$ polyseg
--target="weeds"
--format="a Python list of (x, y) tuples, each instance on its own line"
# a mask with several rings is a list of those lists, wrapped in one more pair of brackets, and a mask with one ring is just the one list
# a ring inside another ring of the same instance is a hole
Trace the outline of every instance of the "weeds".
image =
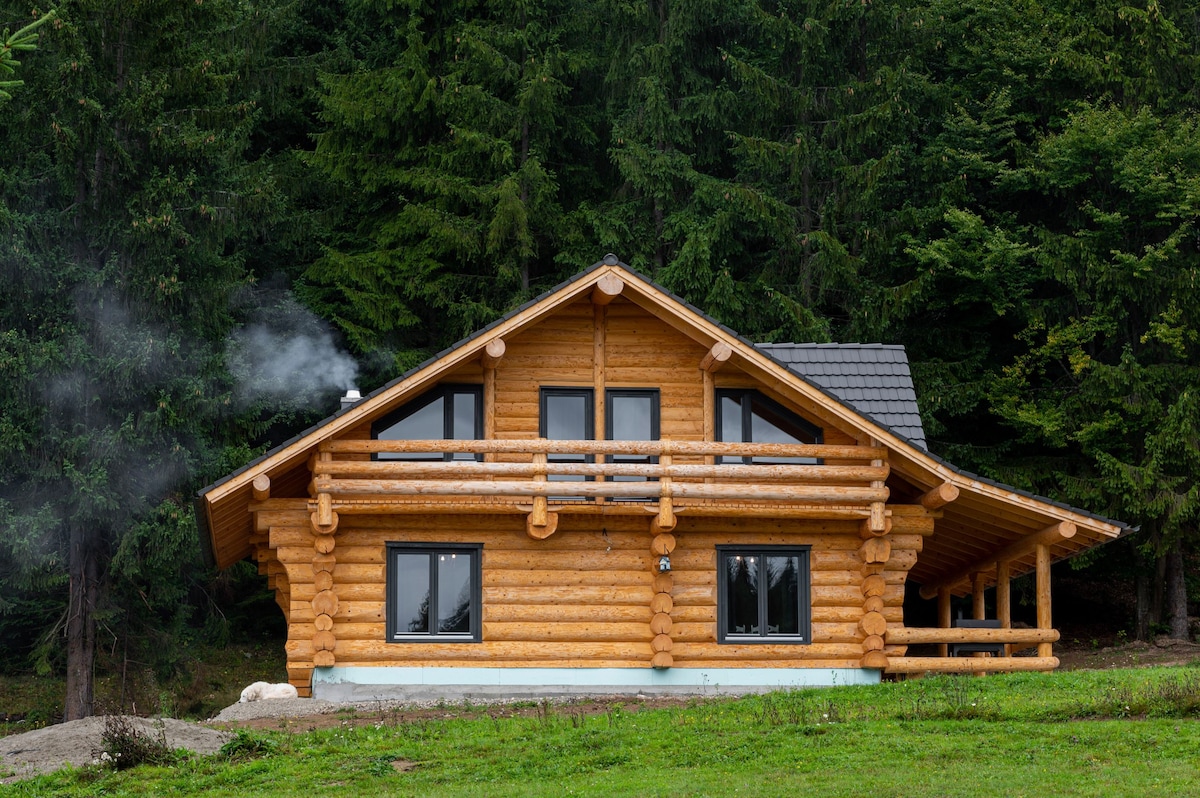
[(174, 763), (178, 758), (174, 751), (167, 745), (164, 727), (159, 723), (156, 736), (143, 732), (135, 719), (121, 715), (106, 716), (101, 749), (94, 753), (96, 763), (122, 770), (145, 764), (162, 765)]
[(242, 761), (254, 758), (271, 755), (279, 750), (279, 745), (275, 740), (259, 735), (249, 730), (240, 729), (235, 732), (235, 737), (224, 745), (219, 751), (219, 755), (231, 761)]

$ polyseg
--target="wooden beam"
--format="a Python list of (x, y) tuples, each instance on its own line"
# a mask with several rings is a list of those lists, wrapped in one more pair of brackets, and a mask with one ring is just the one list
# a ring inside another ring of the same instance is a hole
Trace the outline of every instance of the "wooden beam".
[[(1051, 563), (1049, 545), (1037, 545), (1036, 552), (1036, 603), (1037, 625), (1039, 629), (1052, 629), (1051, 586)], [(1038, 652), (1039, 657), (1051, 657), (1053, 652), (1053, 646), (1051, 642), (1039, 643)]]
[(974, 572), (989, 572), (995, 567), (997, 562), (1007, 562), (1018, 559), (1029, 554), (1039, 547), (1048, 546), (1073, 537), (1076, 533), (1076, 525), (1068, 520), (1051, 525), (1035, 533), (1028, 535), (977, 561), (970, 566), (938, 581), (922, 586), (920, 592), (921, 598), (930, 599), (937, 595), (938, 589), (943, 586), (953, 588), (970, 577)]
[(271, 480), (266, 474), (260, 474), (252, 481), (252, 494), (255, 501), (267, 501), (270, 497)]
[(403, 496), (459, 496), (550, 497), (558, 495), (631, 498), (656, 497), (668, 492), (663, 498), (740, 500), (747, 501), (785, 501), (795, 503), (840, 504), (868, 503), (887, 499), (887, 488), (851, 487), (835, 485), (783, 485), (670, 483), (665, 486), (660, 482), (631, 483), (627, 482), (545, 482), (531, 481), (437, 480), (333, 480), (322, 477), (322, 496), (384, 495)]
[(1060, 633), (1054, 629), (956, 628), (938, 628), (889, 626), (885, 634), (885, 640), (890, 645), (971, 643), (1000, 643), (1029, 644), (1058, 641)]
[(545, 512), (543, 516), (544, 523), (539, 526), (534, 523), (535, 514), (531, 513), (527, 516), (526, 525), (527, 535), (531, 538), (537, 540), (544, 540), (554, 534), (557, 530), (559, 515), (555, 512)]
[(591, 300), (594, 304), (602, 306), (609, 304), (623, 292), (625, 285), (624, 281), (615, 275), (610, 273), (603, 276), (597, 281), (591, 293)]
[(926, 493), (920, 497), (919, 503), (928, 510), (932, 511), (937, 510), (949, 504), (957, 499), (959, 495), (959, 489), (951, 483), (947, 482), (939, 485)]
[[(664, 456), (659, 463), (555, 463), (550, 467), (555, 474), (575, 476), (633, 476), (682, 479), (715, 478), (727, 480), (744, 480), (765, 483), (789, 481), (800, 482), (873, 482), (888, 474), (887, 466), (795, 465), (791, 464), (757, 465), (730, 464), (714, 465), (675, 465), (665, 461), (670, 456)], [(544, 472), (547, 468), (530, 463), (482, 463), (475, 461), (339, 461), (316, 464), (317, 475), (339, 478), (391, 478), (503, 476), (507, 477), (528, 476)]]
[(821, 444), (786, 444), (702, 441), (611, 441), (597, 440), (575, 441), (539, 439), (504, 440), (459, 440), (339, 439), (321, 442), (319, 448), (322, 453), (360, 454), (381, 453), (421, 453), (433, 451), (459, 453), (507, 453), (526, 454), (539, 452), (558, 454), (636, 454), (653, 456), (668, 453), (678, 456), (700, 455), (782, 457), (805, 457), (838, 460), (873, 460), (887, 458), (887, 450), (880, 447)]
[(720, 369), (731, 358), (733, 351), (731, 347), (726, 343), (722, 341), (716, 341), (702, 359), (699, 366), (701, 370), (707, 373), (714, 373)]
[(1050, 671), (1058, 667), (1060, 661), (1054, 657), (998, 657), (983, 659), (968, 657), (891, 657), (885, 670), (889, 673), (920, 673), (924, 672), (941, 673), (1008, 672), (1036, 671)]
[(494, 369), (498, 366), (506, 351), (506, 344), (502, 338), (494, 338), (482, 349), (481, 360), (481, 364), (484, 369)]

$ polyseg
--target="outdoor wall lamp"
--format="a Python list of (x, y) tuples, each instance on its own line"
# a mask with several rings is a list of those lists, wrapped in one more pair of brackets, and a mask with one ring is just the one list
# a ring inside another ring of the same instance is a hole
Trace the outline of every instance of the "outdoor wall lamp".
[(667, 573), (671, 571), (671, 562), (669, 556), (663, 554), (658, 561), (658, 569), (659, 573)]

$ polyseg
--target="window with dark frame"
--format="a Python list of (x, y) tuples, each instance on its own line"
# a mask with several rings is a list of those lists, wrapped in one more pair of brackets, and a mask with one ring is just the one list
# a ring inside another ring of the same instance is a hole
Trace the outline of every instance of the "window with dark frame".
[[(594, 418), (593, 391), (589, 388), (574, 388), (542, 387), (540, 393), (539, 435), (548, 440), (594, 440)], [(551, 454), (547, 456), (547, 462), (570, 463), (594, 463), (594, 456), (586, 454)], [(590, 481), (590, 477), (563, 475), (551, 475), (548, 481)], [(584, 498), (579, 496), (549, 497), (558, 500), (578, 500)]]
[(811, 617), (809, 547), (763, 546), (718, 546), (718, 643), (811, 643)]
[[(372, 425), (372, 438), (380, 440), (477, 440), (483, 437), (482, 387), (477, 385), (443, 385), (422, 395)], [(417, 461), (460, 460), (482, 459), (481, 454), (429, 452), (421, 453), (400, 453), (382, 452), (375, 455), (375, 459)]]
[(441, 544), (388, 542), (387, 547), (387, 640), (393, 642), (477, 642), (481, 640), (482, 614), (481, 544)]
[[(660, 393), (658, 389), (633, 389), (617, 388), (607, 390), (605, 411), (606, 439), (618, 441), (658, 441), (660, 433)], [(658, 462), (658, 457), (643, 455), (617, 455), (608, 456), (608, 462), (617, 463), (650, 464)], [(649, 478), (637, 476), (615, 476), (610, 478), (613, 482), (644, 482)], [(631, 498), (625, 500), (642, 501), (648, 500), (643, 498)]]
[[(789, 444), (820, 444), (823, 439), (822, 430), (781, 405), (753, 389), (720, 389), (715, 392), (716, 406), (715, 431), (717, 441), (728, 442), (780, 443)], [(723, 456), (717, 459), (717, 463), (776, 464), (817, 464), (819, 459), (806, 457), (745, 457)]]

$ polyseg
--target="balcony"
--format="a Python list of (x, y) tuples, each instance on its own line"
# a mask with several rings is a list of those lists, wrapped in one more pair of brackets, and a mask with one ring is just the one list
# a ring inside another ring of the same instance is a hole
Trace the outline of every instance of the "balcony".
[[(674, 528), (676, 514), (757, 516), (861, 520), (878, 535), (886, 531), (887, 453), (883, 447), (861, 446), (673, 441), (573, 441), (527, 440), (339, 440), (322, 443), (311, 466), (313, 477), (311, 488), (318, 527), (334, 524), (334, 513), (422, 512), (527, 513), (529, 534), (540, 539), (553, 533), (559, 513), (652, 515), (659, 529)], [(421, 456), (431, 453), (464, 459), (380, 459)], [(744, 462), (724, 462), (736, 457)]]

